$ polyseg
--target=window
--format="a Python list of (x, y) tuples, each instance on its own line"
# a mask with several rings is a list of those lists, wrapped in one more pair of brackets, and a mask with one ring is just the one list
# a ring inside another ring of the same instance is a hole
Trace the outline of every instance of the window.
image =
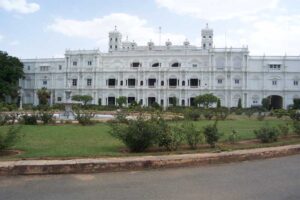
[(281, 69), (281, 65), (279, 64), (270, 64), (269, 67), (270, 69), (275, 70), (280, 70)]
[(151, 66), (154, 67), (159, 67), (160, 65), (160, 63), (155, 63)]
[(115, 47), (116, 50), (118, 48), (116, 44)]
[(199, 83), (198, 85), (199, 81), (198, 79), (190, 79), (190, 86), (193, 87), (198, 87)]
[(277, 84), (277, 80), (273, 80), (272, 83), (273, 86), (276, 86)]
[(164, 81), (161, 81), (161, 86), (164, 86)]
[(30, 66), (27, 66), (27, 70), (30, 70)]
[(131, 67), (137, 68), (142, 66), (141, 63), (137, 62), (133, 62), (131, 65)]
[(49, 66), (40, 66), (40, 71), (48, 71), (49, 70)]
[(92, 65), (92, 61), (88, 61), (88, 66), (91, 66)]
[(192, 67), (194, 67), (194, 68), (198, 66), (197, 64), (193, 64)]
[(57, 101), (60, 101), (58, 102), (62, 101), (62, 97), (57, 97)]
[(182, 86), (185, 86), (185, 81), (182, 81)]
[(299, 81), (298, 80), (294, 80), (294, 86), (298, 86), (299, 85)]
[(171, 67), (180, 67), (180, 63), (176, 62), (172, 64)]
[(62, 65), (59, 65), (59, 70), (62, 70)]
[(206, 48), (206, 44), (203, 44), (203, 48), (205, 49)]
[(135, 87), (136, 83), (136, 79), (128, 79), (128, 86), (131, 87)]
[(143, 86), (143, 81), (140, 81), (140, 86)]
[(209, 36), (209, 38), (212, 38), (212, 36)]
[(258, 100), (253, 100), (253, 104), (258, 104)]
[(116, 43), (118, 40), (118, 38), (115, 38)]
[(177, 85), (177, 79), (169, 79), (169, 86), (172, 87), (176, 87)]
[(120, 85), (123, 86), (123, 81), (120, 81)]
[(112, 41), (112, 38), (110, 38), (110, 41)]
[(108, 86), (116, 86), (116, 79), (108, 79)]
[(92, 79), (87, 79), (87, 86), (91, 86), (92, 84)]
[(112, 45), (110, 45), (110, 49), (112, 49)]
[(204, 40), (206, 37), (207, 36), (203, 36)]
[(155, 87), (156, 81), (156, 79), (148, 79), (148, 86), (151, 87)]
[(72, 86), (77, 86), (77, 79), (72, 79)]
[(47, 85), (47, 80), (43, 80), (43, 85)]
[(77, 66), (77, 61), (73, 61), (73, 66)]
[(217, 80), (218, 84), (223, 84), (223, 79), (219, 79)]
[(238, 79), (236, 79), (234, 80), (236, 85), (240, 84), (240, 80)]

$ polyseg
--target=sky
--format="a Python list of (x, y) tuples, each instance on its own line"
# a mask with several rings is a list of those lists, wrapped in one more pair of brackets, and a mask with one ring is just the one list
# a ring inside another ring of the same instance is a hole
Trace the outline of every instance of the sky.
[(248, 46), (251, 55), (300, 55), (300, 0), (167, 0), (0, 0), (0, 50), (21, 58), (40, 58), (63, 57), (66, 49), (98, 49), (102, 52), (107, 52), (108, 46), (108, 32), (113, 30), (116, 25), (123, 36), (123, 40), (135, 41), (140, 45), (146, 45), (150, 40), (159, 45), (159, 27), (161, 27), (161, 40), (163, 45), (168, 39), (174, 44), (182, 44), (187, 38), (192, 45), (201, 45), (201, 31), (208, 23), (210, 28), (214, 28), (214, 46), (219, 48), (228, 47), (239, 47)]

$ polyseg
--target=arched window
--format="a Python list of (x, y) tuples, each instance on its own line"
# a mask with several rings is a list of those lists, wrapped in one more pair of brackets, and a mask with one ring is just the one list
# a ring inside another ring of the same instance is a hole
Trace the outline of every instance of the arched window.
[(178, 62), (176, 62), (172, 64), (171, 67), (180, 67), (182, 65)]
[(161, 64), (157, 62), (153, 64), (152, 63), (152, 67), (159, 67), (160, 65)]

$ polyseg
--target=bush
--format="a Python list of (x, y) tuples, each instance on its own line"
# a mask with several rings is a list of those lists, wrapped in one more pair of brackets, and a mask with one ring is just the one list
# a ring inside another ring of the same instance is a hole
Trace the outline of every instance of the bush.
[(196, 121), (200, 119), (201, 115), (200, 111), (196, 109), (189, 109), (185, 111), (184, 115), (185, 119)]
[(300, 121), (300, 112), (297, 110), (290, 110), (289, 112), (289, 116), (292, 120), (299, 121)]
[(43, 123), (44, 124), (48, 124), (52, 122), (53, 120), (53, 114), (51, 113), (45, 112), (41, 112), (43, 113), (40, 113), (39, 117), (40, 119)]
[(288, 116), (288, 112), (286, 110), (282, 109), (275, 109), (277, 110), (273, 110), (272, 113), (273, 115), (280, 119), (281, 118), (284, 116)]
[(289, 128), (288, 124), (284, 124), (286, 125), (278, 125), (278, 129), (279, 129), (281, 135), (286, 136), (289, 134)]
[(236, 115), (242, 115), (243, 113), (243, 109), (236, 109), (235, 112)]
[(22, 116), (23, 122), (25, 125), (37, 125), (38, 116), (34, 114), (30, 115), (26, 114)]
[(278, 129), (273, 127), (269, 127), (267, 124), (266, 126), (264, 126), (257, 130), (254, 130), (254, 134), (255, 134), (257, 139), (261, 140), (262, 143), (268, 143), (277, 141), (279, 134), (280, 134)]
[(178, 149), (178, 148), (183, 142), (185, 138), (184, 134), (184, 130), (180, 127), (174, 126), (176, 127), (171, 127), (168, 132), (165, 133), (167, 134), (161, 134), (165, 137), (159, 137), (159, 146), (163, 146), (164, 147), (168, 150), (173, 151)]
[(265, 119), (266, 115), (265, 113), (259, 112), (257, 116), (257, 120), (259, 121), (263, 121)]
[(217, 108), (215, 111), (215, 113), (216, 119), (221, 120), (226, 120), (226, 119), (228, 116), (230, 112), (229, 111), (227, 108)]
[(21, 126), (10, 126), (8, 130), (6, 131), (5, 132), (2, 128), (0, 131), (0, 152), (7, 149), (11, 147), (15, 144), (19, 137), (20, 127)]
[(294, 121), (293, 126), (294, 130), (296, 134), (300, 135), (300, 122), (298, 121)]
[(120, 123), (111, 124), (112, 130), (111, 128), (110, 134), (114, 137), (120, 140), (133, 152), (143, 152), (147, 149), (153, 145), (154, 145), (157, 140), (158, 135), (159, 131), (157, 120), (147, 120), (143, 115), (139, 115), (136, 120), (128, 120), (128, 124)]
[(0, 114), (0, 126), (2, 126), (8, 123), (9, 119), (9, 116), (5, 114)]
[(204, 113), (204, 115), (205, 119), (210, 120), (212, 119), (214, 115), (212, 110), (206, 109)]
[(205, 138), (206, 142), (213, 148), (215, 147), (215, 145), (218, 141), (222, 135), (218, 130), (217, 125), (217, 120), (213, 125), (209, 125), (204, 127), (204, 133), (203, 131)]
[(189, 145), (191, 149), (197, 149), (197, 146), (201, 143), (203, 142), (203, 135), (201, 131), (196, 129), (194, 125), (191, 123), (186, 123), (182, 125), (182, 131), (183, 133), (186, 137), (187, 142)]
[(232, 130), (231, 134), (228, 136), (228, 141), (232, 144), (236, 144), (238, 140), (238, 134), (236, 130)]
[(75, 119), (79, 122), (78, 123), (84, 126), (91, 125), (95, 124), (94, 123), (94, 121), (92, 121), (92, 119), (95, 115), (96, 114), (86, 112), (82, 112), (78, 111), (77, 110), (76, 115)]

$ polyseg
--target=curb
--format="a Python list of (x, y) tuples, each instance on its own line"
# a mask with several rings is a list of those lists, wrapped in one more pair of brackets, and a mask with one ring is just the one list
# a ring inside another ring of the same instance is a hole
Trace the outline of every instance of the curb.
[(272, 158), (300, 154), (300, 144), (294, 145), (246, 150), (241, 150), (229, 152), (213, 153), (191, 154), (174, 155), (152, 156), (136, 157), (89, 159), (59, 160), (35, 160), (13, 161), (6, 161), (0, 162), (0, 176), (15, 175), (35, 175), (58, 174), (94, 173), (109, 172), (123, 171), (147, 169), (167, 168), (189, 166), (205, 166), (213, 164), (217, 164), (237, 162), (255, 160)]

